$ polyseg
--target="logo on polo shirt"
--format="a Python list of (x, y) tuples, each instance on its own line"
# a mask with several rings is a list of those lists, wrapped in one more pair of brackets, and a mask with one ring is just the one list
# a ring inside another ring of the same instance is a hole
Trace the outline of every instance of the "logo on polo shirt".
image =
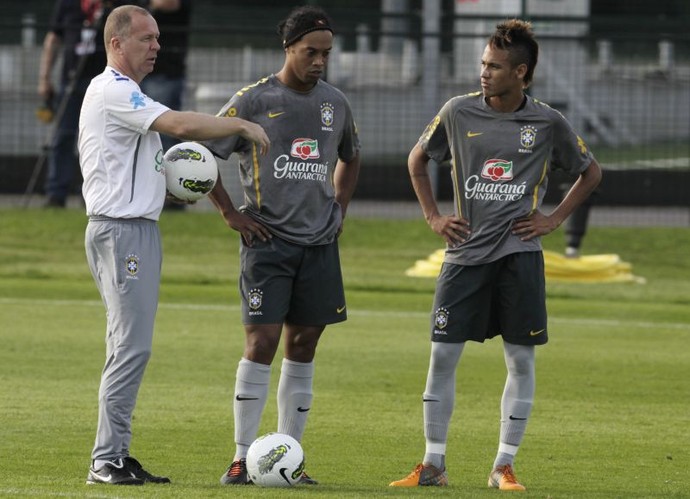
[(531, 154), (533, 152), (532, 149), (536, 142), (537, 130), (534, 126), (530, 125), (525, 125), (520, 128), (520, 141), (521, 147), (518, 151), (522, 153), (527, 153)]
[(327, 102), (323, 102), (321, 105), (320, 116), (321, 114), (321, 121), (324, 126), (322, 128), (323, 131), (333, 131), (332, 126), (334, 122), (334, 107), (331, 103)]
[(318, 140), (307, 138), (300, 138), (293, 140), (290, 155), (303, 160), (310, 159), (318, 159), (320, 156), (318, 145)]
[(133, 107), (133, 109), (137, 109), (140, 107), (145, 107), (146, 105), (145, 100), (145, 96), (137, 91), (133, 91), (130, 98), (130, 102), (132, 103)]
[(328, 179), (328, 163), (322, 163), (308, 160), (318, 160), (321, 156), (317, 139), (307, 138), (298, 138), (293, 140), (289, 154), (281, 154), (275, 160), (273, 166), (274, 168), (273, 175), (275, 179), (316, 181), (325, 183)]
[(490, 159), (485, 162), (482, 169), (481, 176), (482, 178), (489, 179), (493, 181), (504, 181), (513, 179), (513, 163), (510, 161), (499, 159)]
[[(486, 161), (482, 167), (481, 175), (470, 175), (465, 182), (465, 195), (466, 199), (474, 199), (484, 201), (513, 202), (521, 199), (527, 193), (527, 186), (525, 182), (518, 184), (512, 183), (514, 166), (512, 161), (500, 159), (491, 159)], [(484, 182), (482, 179), (490, 180)]]

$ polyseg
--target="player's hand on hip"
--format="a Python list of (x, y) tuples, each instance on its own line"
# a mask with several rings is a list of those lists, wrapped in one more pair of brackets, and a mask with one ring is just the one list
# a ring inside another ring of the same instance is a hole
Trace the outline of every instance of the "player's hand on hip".
[(264, 242), (271, 238), (271, 234), (265, 226), (256, 221), (251, 217), (240, 212), (235, 212), (226, 219), (226, 223), (232, 228), (240, 233), (246, 245), (251, 247), (255, 239), (258, 239)]
[(548, 234), (555, 230), (558, 226), (556, 222), (549, 217), (543, 214), (537, 210), (527, 217), (521, 218), (514, 221), (512, 229), (512, 234), (518, 236), (521, 240), (526, 241), (530, 240), (534, 238)]
[(437, 215), (430, 218), (428, 222), (432, 230), (437, 234), (442, 237), (449, 246), (455, 246), (464, 243), (471, 234), (469, 223), (466, 219), (452, 215)]

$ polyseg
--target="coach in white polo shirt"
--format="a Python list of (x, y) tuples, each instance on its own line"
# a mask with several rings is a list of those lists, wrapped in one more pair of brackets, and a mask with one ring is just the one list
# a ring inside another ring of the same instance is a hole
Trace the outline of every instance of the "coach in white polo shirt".
[(270, 142), (261, 126), (238, 118), (221, 118), (199, 113), (174, 111), (142, 94), (138, 83), (153, 70), (159, 48), (157, 23), (147, 10), (128, 4), (113, 10), (106, 20), (104, 34), (108, 64), (103, 73), (93, 79), (86, 93), (81, 110), (78, 142), (81, 169), (84, 178), (83, 191), (89, 223), (86, 230), (85, 245), (89, 266), (104, 303), (107, 317), (106, 360), (100, 383), (98, 429), (86, 484), (142, 485), (147, 482), (168, 483), (170, 478), (151, 475), (130, 454), (131, 420), (139, 388), (151, 351), (154, 322), (157, 308), (162, 256), (160, 237), (157, 222), (165, 201), (166, 191), (162, 161), (163, 151), (158, 131), (185, 140), (206, 140), (237, 134), (257, 144), (262, 154), (266, 154)]

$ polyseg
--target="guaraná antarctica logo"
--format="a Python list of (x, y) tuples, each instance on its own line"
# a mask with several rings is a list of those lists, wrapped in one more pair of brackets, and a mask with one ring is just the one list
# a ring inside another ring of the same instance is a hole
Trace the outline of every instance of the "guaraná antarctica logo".
[(310, 159), (318, 159), (320, 156), (318, 145), (318, 140), (307, 138), (300, 138), (293, 140), (290, 155), (303, 160)]
[(489, 179), (493, 181), (505, 181), (513, 179), (513, 163), (510, 161), (499, 159), (490, 159), (484, 163), (481, 174), (482, 178)]

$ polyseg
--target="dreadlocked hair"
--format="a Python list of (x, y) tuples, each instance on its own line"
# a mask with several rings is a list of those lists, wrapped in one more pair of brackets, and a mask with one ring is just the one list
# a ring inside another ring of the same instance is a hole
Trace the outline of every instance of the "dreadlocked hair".
[(305, 5), (292, 10), (286, 19), (280, 22), (277, 28), (277, 32), (281, 37), (284, 49), (298, 41), (305, 35), (311, 32), (319, 30), (327, 30), (333, 33), (332, 24), (331, 20), (324, 10), (317, 6)]

